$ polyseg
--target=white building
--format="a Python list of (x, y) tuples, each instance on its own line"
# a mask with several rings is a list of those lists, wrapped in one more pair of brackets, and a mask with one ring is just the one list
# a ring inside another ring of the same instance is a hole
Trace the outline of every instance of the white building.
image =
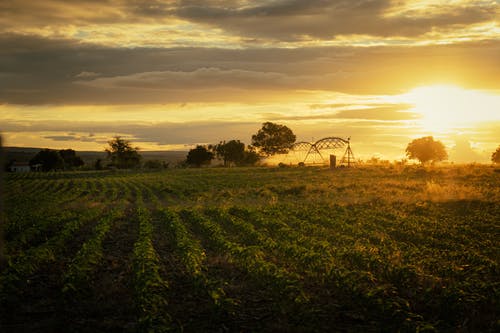
[(31, 170), (29, 163), (25, 162), (14, 162), (10, 167), (10, 171), (13, 172), (30, 172)]

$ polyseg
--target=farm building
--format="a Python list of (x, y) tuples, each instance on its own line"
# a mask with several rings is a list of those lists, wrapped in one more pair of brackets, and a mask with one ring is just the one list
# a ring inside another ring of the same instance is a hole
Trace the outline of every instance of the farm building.
[(25, 162), (14, 162), (10, 167), (10, 171), (13, 172), (30, 172), (31, 170), (29, 163)]

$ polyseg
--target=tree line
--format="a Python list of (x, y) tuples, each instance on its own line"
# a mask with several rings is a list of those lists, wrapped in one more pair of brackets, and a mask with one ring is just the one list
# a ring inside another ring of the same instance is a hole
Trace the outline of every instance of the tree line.
[[(219, 159), (225, 167), (238, 166), (251, 166), (256, 164), (262, 159), (277, 154), (287, 154), (296, 140), (296, 136), (291, 129), (284, 125), (269, 122), (265, 122), (256, 134), (252, 135), (251, 145), (246, 145), (238, 139), (234, 139), (227, 141), (221, 141), (217, 144), (199, 145), (188, 151), (186, 158), (182, 164), (186, 166), (199, 167), (210, 164), (215, 159)], [(156, 160), (149, 160), (142, 163), (142, 158), (139, 147), (133, 147), (131, 142), (117, 136), (108, 142), (108, 146), (105, 150), (107, 157), (106, 166), (100, 158), (95, 162), (93, 168), (98, 170), (106, 168), (129, 169), (143, 167), (149, 169), (167, 168), (169, 166), (167, 162)], [(84, 162), (73, 149), (54, 150), (50, 149), (42, 149), (28, 162), (32, 168), (40, 171), (71, 170), (82, 167)], [(430, 136), (413, 139), (407, 146), (405, 152), (407, 157), (418, 161), (422, 164), (433, 163), (446, 160), (448, 156), (444, 144)], [(500, 164), (500, 145), (491, 156), (491, 162)]]
[(217, 144), (204, 146), (199, 145), (189, 151), (186, 159), (186, 163), (192, 166), (199, 167), (203, 165), (210, 164), (213, 159), (217, 158), (223, 161), (223, 165), (227, 167), (233, 166), (248, 166), (255, 165), (260, 159), (277, 154), (287, 153), (292, 146), (296, 142), (296, 137), (292, 130), (286, 126), (269, 122), (265, 122), (256, 134), (252, 135), (252, 144), (247, 146), (239, 140), (222, 141)]
[(42, 149), (29, 161), (29, 165), (33, 168), (40, 171), (65, 170), (72, 170), (80, 167), (84, 165), (84, 161), (77, 155), (75, 150), (71, 149), (56, 150), (48, 149)]

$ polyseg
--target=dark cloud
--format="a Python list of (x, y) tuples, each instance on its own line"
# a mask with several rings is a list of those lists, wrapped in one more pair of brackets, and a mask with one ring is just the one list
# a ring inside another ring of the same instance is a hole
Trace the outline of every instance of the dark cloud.
[(154, 22), (162, 22), (167, 18), (171, 17), (170, 12), (176, 8), (172, 6), (175, 1), (141, 0), (80, 0), (76, 1), (58, 0), (46, 0), (42, 1), (22, 0), (2, 0), (0, 3), (0, 26), (14, 28), (17, 26), (45, 26), (50, 25), (54, 26), (121, 23)]
[(11, 34), (0, 34), (0, 103), (24, 104), (129, 104), (204, 102), (247, 102), (264, 101), (275, 98), (276, 94), (288, 95), (310, 90), (334, 91), (358, 94), (386, 94), (397, 93), (417, 86), (447, 80), (466, 87), (499, 89), (500, 68), (497, 64), (500, 51), (500, 41), (493, 41), (452, 45), (409, 47), (376, 47), (366, 48), (344, 47), (324, 47), (293, 49), (252, 49), (234, 50), (211, 48), (173, 48), (169, 49), (153, 48), (113, 48), (83, 44), (70, 40), (47, 39)]
[(282, 40), (300, 40), (305, 38), (330, 39), (340, 35), (359, 34), (381, 36), (417, 36), (432, 31), (436, 28), (461, 26), (493, 20), (495, 16), (496, 5), (471, 3), (458, 6), (445, 5), (440, 8), (432, 8), (428, 10), (425, 16), (390, 16), (385, 15), (394, 2), (390, 0), (363, 0), (359, 1), (343, 0), (317, 0), (263, 1), (240, 7), (226, 7), (227, 1), (218, 1), (211, 5), (201, 1), (181, 1), (181, 5), (176, 10), (176, 14), (185, 19), (218, 27), (234, 33), (253, 37), (270, 38)]
[(167, 71), (138, 73), (129, 75), (94, 79), (95, 80), (81, 82), (81, 84), (102, 88), (126, 88), (149, 89), (206, 89), (212, 87), (237, 87), (247, 89), (269, 89), (294, 86), (292, 81), (299, 81), (293, 79), (286, 75), (281, 73), (265, 72), (260, 72), (236, 69), (224, 70), (219, 68), (209, 67), (211, 68), (204, 67), (191, 71)]
[(27, 0), (3, 0), (0, 4), (0, 27), (13, 29), (17, 26), (55, 26), (122, 23), (164, 23), (174, 19), (181, 19), (222, 29), (230, 33), (242, 36), (281, 40), (322, 39), (331, 39), (341, 35), (361, 34), (376, 36), (416, 36), (442, 28), (455, 28), (495, 20), (498, 16), (498, 4), (494, 2), (465, 2), (458, 4), (450, 4), (444, 3), (427, 8), (425, 15), (416, 16), (407, 14), (389, 16), (385, 13), (399, 3), (391, 0), (282, 0), (278, 1), (188, 0), (150, 0), (86, 0), (76, 1), (54, 0), (35, 1)]

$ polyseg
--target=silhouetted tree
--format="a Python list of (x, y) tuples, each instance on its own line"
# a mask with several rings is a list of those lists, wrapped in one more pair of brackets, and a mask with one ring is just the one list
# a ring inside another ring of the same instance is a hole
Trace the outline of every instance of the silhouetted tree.
[(430, 161), (435, 162), (444, 160), (448, 158), (447, 151), (446, 153), (445, 146), (439, 141), (435, 141), (431, 135), (426, 137), (418, 138), (409, 143), (406, 149), (406, 155), (411, 159), (417, 159), (423, 164), (424, 164)]
[(97, 170), (102, 170), (103, 168), (102, 161), (101, 159), (97, 159), (94, 164), (94, 168)]
[(496, 151), (492, 153), (491, 160), (493, 163), (500, 164), (500, 145), (496, 150)]
[(247, 148), (244, 152), (243, 160), (236, 165), (241, 166), (249, 166), (254, 165), (260, 160), (261, 156), (256, 152), (255, 148), (251, 146), (247, 146)]
[(212, 147), (217, 157), (223, 160), (224, 166), (230, 166), (232, 163), (237, 164), (241, 162), (244, 158), (245, 147), (244, 143), (243, 143), (238, 140), (231, 140), (227, 142), (224, 141)]
[(11, 159), (8, 161), (3, 163), (4, 167), (1, 169), (6, 172), (10, 172), (11, 170), (12, 165), (17, 161), (15, 159)]
[(256, 134), (252, 136), (252, 146), (259, 148), (260, 152), (268, 156), (275, 155), (273, 154), (287, 153), (290, 148), (296, 140), (296, 136), (294, 134), (291, 129), (284, 125), (277, 124), (270, 122), (265, 122), (262, 127)]
[(59, 170), (63, 169), (64, 165), (64, 161), (60, 155), (58, 151), (50, 149), (43, 149), (36, 154), (29, 162), (30, 166), (35, 166), (33, 165), (41, 164), (41, 171), (48, 171)]
[(76, 152), (72, 149), (66, 149), (64, 150), (59, 150), (60, 155), (63, 160), (64, 167), (65, 169), (70, 168), (79, 167), (85, 164), (84, 163), (83, 161), (80, 157), (76, 155)]
[(214, 157), (214, 153), (210, 151), (205, 147), (200, 145), (199, 144), (196, 148), (192, 149), (189, 151), (186, 159), (186, 163), (193, 166), (200, 167), (203, 165), (208, 165)]
[(140, 166), (141, 158), (138, 147), (132, 148), (130, 141), (123, 139), (119, 136), (115, 136), (112, 140), (108, 141), (109, 147), (105, 150), (113, 166), (122, 169), (128, 168), (132, 168)]
[(167, 162), (155, 159), (156, 160), (148, 160), (144, 162), (144, 168), (149, 169), (161, 169), (168, 168), (169, 164)]
[(258, 153), (256, 152), (254, 147), (250, 146), (245, 147), (244, 143), (243, 143), (238, 140), (231, 140), (227, 142), (223, 141), (216, 145), (209, 145), (208, 149), (214, 153), (216, 157), (223, 160), (224, 166), (230, 166), (233, 164), (238, 166), (253, 165), (259, 161), (260, 157)]

